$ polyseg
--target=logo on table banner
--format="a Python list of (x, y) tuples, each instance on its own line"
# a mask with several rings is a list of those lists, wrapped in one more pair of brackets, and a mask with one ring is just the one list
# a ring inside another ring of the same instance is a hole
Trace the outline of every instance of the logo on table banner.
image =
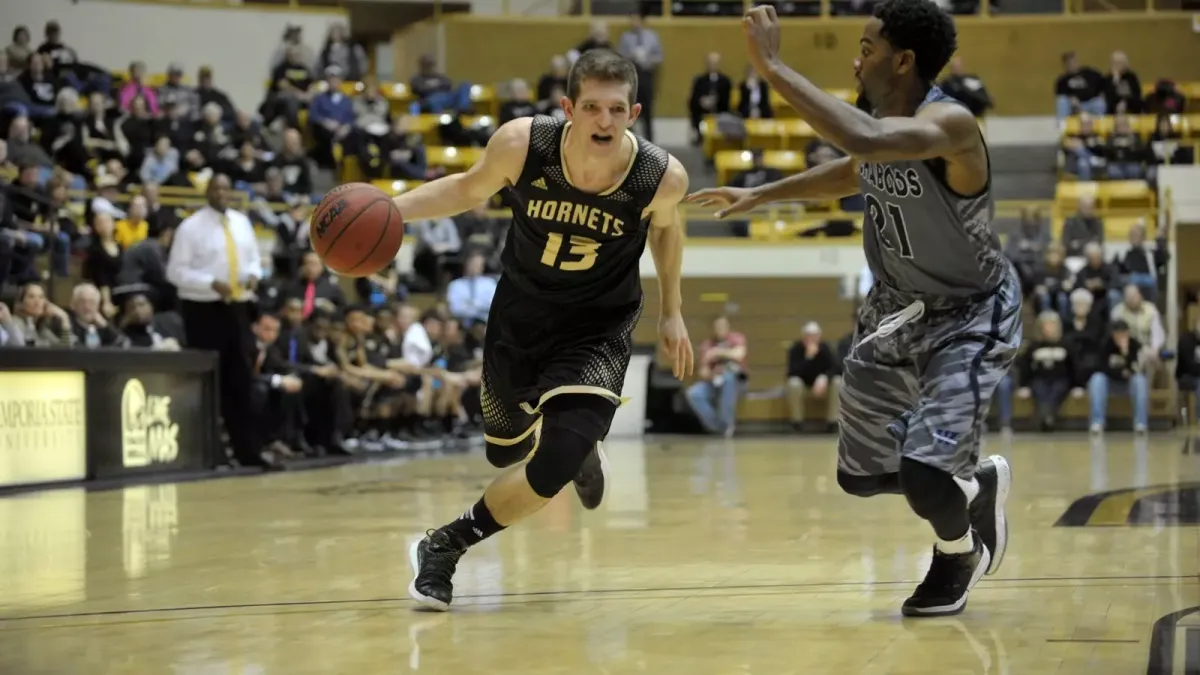
[(123, 466), (127, 468), (145, 467), (154, 464), (170, 463), (176, 460), (179, 454), (179, 426), (171, 420), (171, 396), (148, 395), (140, 379), (132, 378), (126, 382), (122, 396), (121, 415)]

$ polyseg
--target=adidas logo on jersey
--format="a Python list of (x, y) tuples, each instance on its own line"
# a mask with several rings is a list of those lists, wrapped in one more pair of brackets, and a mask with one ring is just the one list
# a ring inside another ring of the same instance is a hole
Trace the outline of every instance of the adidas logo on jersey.
[(532, 186), (546, 191), (547, 187), (544, 177), (534, 180), (531, 184)]

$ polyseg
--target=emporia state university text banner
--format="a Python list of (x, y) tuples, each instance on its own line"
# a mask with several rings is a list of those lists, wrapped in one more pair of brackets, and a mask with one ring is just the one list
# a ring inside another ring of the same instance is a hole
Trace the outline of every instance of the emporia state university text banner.
[(86, 474), (87, 419), (85, 377), (83, 372), (30, 372), (0, 372), (0, 487), (84, 479)]
[(91, 477), (98, 479), (134, 474), (197, 470), (208, 468), (207, 449), (214, 444), (215, 426), (212, 405), (205, 395), (205, 376), (198, 373), (139, 373), (97, 372), (89, 374), (90, 461)]

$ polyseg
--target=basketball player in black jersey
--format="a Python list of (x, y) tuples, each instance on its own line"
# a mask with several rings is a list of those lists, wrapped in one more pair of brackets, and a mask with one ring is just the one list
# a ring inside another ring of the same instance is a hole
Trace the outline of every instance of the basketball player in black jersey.
[(638, 81), (634, 65), (612, 51), (590, 49), (575, 62), (568, 76), (568, 95), (561, 100), (568, 122), (542, 116), (512, 120), (496, 130), (479, 162), (468, 171), (428, 183), (394, 199), (406, 222), (450, 216), (473, 209), (500, 191), (514, 218), (502, 256), (503, 271), (491, 307), (486, 331), (481, 394), (488, 459), (496, 467), (509, 467), (460, 518), (429, 533), (409, 551), (415, 576), (409, 595), (426, 608), (445, 611), (452, 601), (452, 576), (465, 549), (536, 512), (572, 481), (584, 508), (596, 509), (604, 496), (606, 461), (600, 446), (616, 411), (631, 353), (632, 332), (641, 312), (640, 260), (648, 240), (658, 275), (662, 308), (659, 323), (660, 339), (679, 379), (692, 372), (693, 353), (681, 312), (680, 272), (683, 238), (677, 211), (689, 183), (683, 166), (665, 151), (629, 132), (641, 109), (634, 101)]

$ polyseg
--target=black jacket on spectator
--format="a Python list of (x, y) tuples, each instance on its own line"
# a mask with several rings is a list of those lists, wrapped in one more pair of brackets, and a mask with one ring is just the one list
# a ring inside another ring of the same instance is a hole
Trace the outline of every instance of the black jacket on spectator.
[(822, 342), (813, 358), (807, 358), (805, 345), (798, 341), (793, 343), (788, 352), (787, 371), (787, 377), (799, 377), (810, 388), (820, 375), (833, 376), (836, 372), (837, 363), (833, 353), (828, 344)]
[[(731, 112), (732, 82), (728, 76), (721, 72), (711, 73), (706, 72), (696, 76), (693, 81), (689, 103), (689, 110), (693, 126), (698, 125), (705, 115)], [(701, 107), (700, 100), (706, 96), (715, 96), (715, 109), (707, 110)]]
[(1118, 113), (1118, 104), (1124, 103), (1125, 107), (1124, 112), (1131, 114), (1140, 114), (1142, 110), (1142, 89), (1139, 78), (1131, 71), (1126, 71), (1116, 80), (1110, 75), (1105, 77), (1102, 90), (1106, 101), (1106, 112), (1111, 115)]
[(1200, 339), (1195, 332), (1190, 331), (1181, 335), (1178, 344), (1176, 367), (1176, 377), (1182, 390), (1194, 391), (1196, 386), (1200, 381)]
[(561, 88), (562, 93), (567, 91), (567, 77), (558, 77), (549, 72), (541, 76), (537, 85), (536, 92), (536, 97), (538, 101), (548, 101), (552, 93), (556, 87)]
[(271, 92), (278, 91), (278, 83), (282, 80), (288, 81), (292, 86), (300, 91), (307, 91), (313, 82), (312, 75), (309, 69), (305, 66), (301, 65), (299, 66), (290, 64), (285, 61), (275, 68), (272, 73), (271, 80)]
[(1065, 287), (1068, 279), (1069, 271), (1066, 266), (1061, 264), (1052, 269), (1043, 261), (1035, 270), (1033, 281), (1034, 285), (1040, 285), (1045, 287), (1047, 293), (1053, 294), (1063, 291), (1070, 290)]
[(1092, 292), (1097, 305), (1103, 307), (1108, 307), (1107, 293), (1108, 289), (1114, 288), (1117, 280), (1114, 268), (1108, 264), (1102, 264), (1099, 268), (1095, 268), (1090, 265), (1085, 265), (1076, 276), (1076, 288), (1084, 288)]
[(97, 238), (93, 238), (92, 242), (88, 249), (82, 265), (82, 278), (94, 284), (99, 288), (113, 288), (119, 285), (118, 278), (122, 267), (123, 253), (118, 249), (118, 253), (114, 256), (107, 251)]
[(1105, 156), (1108, 162), (1137, 163), (1144, 163), (1150, 159), (1150, 154), (1138, 135), (1132, 134), (1113, 134), (1109, 139), (1105, 151)]
[(525, 117), (532, 117), (538, 113), (538, 109), (535, 103), (530, 101), (520, 101), (514, 100), (505, 102), (500, 108), (499, 117), (499, 124), (503, 124), (514, 119)]
[[(770, 86), (764, 81), (758, 80), (759, 100), (756, 108), (758, 112), (758, 118), (767, 119), (774, 117), (772, 106), (770, 100)], [(744, 80), (739, 86), (739, 99), (738, 114), (745, 119), (752, 118), (750, 88)]]
[(1071, 362), (1073, 367), (1072, 382), (1074, 387), (1085, 387), (1090, 376), (1099, 370), (1103, 363), (1102, 350), (1106, 342), (1107, 334), (1105, 315), (1102, 309), (1096, 309), (1091, 312), (1082, 326), (1077, 326), (1073, 317), (1064, 322), (1062, 343), (1066, 346), (1071, 356)]
[(1121, 353), (1111, 335), (1104, 346), (1103, 355), (1103, 371), (1111, 381), (1126, 382), (1136, 373), (1140, 371), (1139, 356), (1141, 345), (1136, 339), (1130, 337), (1128, 350), (1126, 354)]
[(197, 87), (196, 92), (199, 99), (199, 106), (202, 110), (208, 103), (216, 103), (222, 108), (222, 120), (233, 120), (236, 114), (236, 110), (228, 96), (222, 91), (213, 87)]
[(967, 74), (947, 76), (939, 85), (946, 94), (961, 102), (977, 117), (981, 117), (993, 105), (989, 94), (980, 78), (976, 75)]
[[(110, 322), (104, 326), (95, 328), (95, 339), (99, 344), (89, 346), (101, 346), (106, 347), (123, 345), (126, 340), (125, 336), (114, 328)], [(73, 316), (70, 329), (73, 337), (73, 344), (77, 346), (88, 347), (89, 326), (82, 323)]]
[(136, 284), (143, 284), (149, 287), (149, 298), (157, 311), (169, 311), (175, 309), (176, 301), (176, 287), (166, 279), (166, 263), (167, 253), (157, 239), (148, 238), (131, 246), (123, 255), (117, 276), (117, 286), (130, 286)]
[(1082, 256), (1087, 243), (1092, 241), (1103, 243), (1104, 239), (1104, 229), (1103, 222), (1095, 216), (1085, 216), (1077, 214), (1068, 218), (1064, 224), (1061, 239), (1067, 257)]
[(1075, 369), (1071, 352), (1066, 343), (1059, 341), (1052, 342), (1043, 340), (1037, 340), (1030, 343), (1021, 355), (1018, 366), (1020, 386), (1030, 386), (1034, 380), (1058, 380), (1074, 383)]
[(1186, 106), (1186, 97), (1180, 93), (1174, 83), (1168, 80), (1159, 80), (1156, 84), (1155, 90), (1144, 99), (1143, 111), (1148, 114), (1163, 114), (1170, 115), (1183, 113)]
[(18, 76), (18, 80), (34, 104), (51, 107), (55, 106), (59, 88), (59, 84), (54, 77), (48, 74), (41, 79), (36, 81), (31, 78), (30, 71), (24, 71)]
[(1055, 95), (1073, 97), (1081, 101), (1087, 101), (1099, 96), (1103, 93), (1104, 77), (1099, 71), (1089, 67), (1082, 67), (1076, 73), (1059, 75), (1055, 83)]
[(305, 157), (289, 157), (281, 153), (276, 158), (273, 165), (281, 170), (283, 176), (285, 191), (293, 194), (308, 195), (312, 193), (312, 179), (308, 162)]
[(1153, 274), (1160, 279), (1165, 276), (1169, 255), (1164, 241), (1162, 244), (1157, 244), (1153, 250), (1147, 250), (1145, 244), (1130, 247), (1125, 253), (1116, 257), (1113, 262), (1122, 274)]

